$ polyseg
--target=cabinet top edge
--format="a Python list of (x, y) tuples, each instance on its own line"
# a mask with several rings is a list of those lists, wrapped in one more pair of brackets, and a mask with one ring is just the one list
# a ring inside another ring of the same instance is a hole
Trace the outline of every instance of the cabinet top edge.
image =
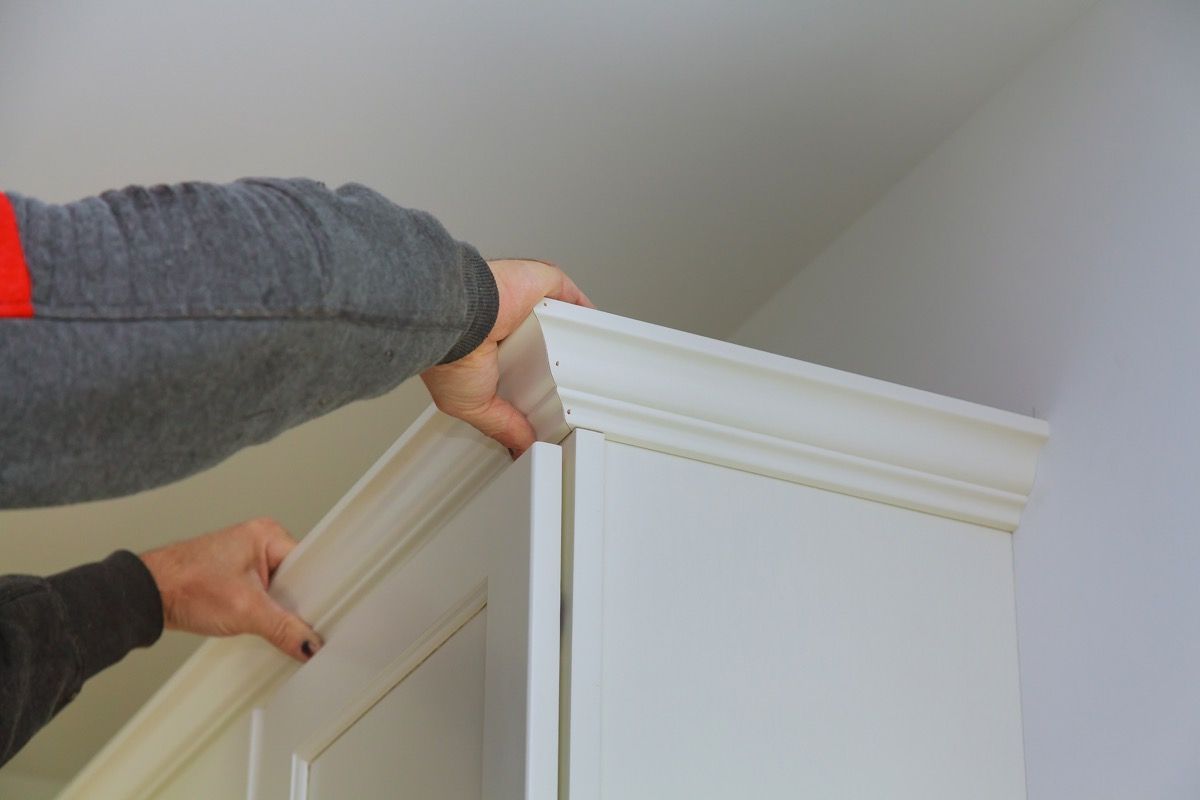
[(1015, 433), (1046, 439), (1049, 435), (1049, 425), (1046, 420), (991, 406), (798, 359), (603, 311), (547, 298), (539, 303), (531, 316), (542, 322), (546, 337), (553, 338), (557, 327), (573, 326), (599, 343), (607, 337), (621, 337), (638, 342), (647, 347), (670, 348), (680, 357), (707, 361), (714, 372), (723, 364), (736, 364), (739, 369), (761, 372), (764, 379), (781, 377), (792, 382), (788, 389), (799, 390), (805, 383), (834, 386), (847, 390), (1007, 429)]
[(511, 336), (500, 344), (500, 394), (529, 418), (540, 439), (557, 443), (576, 427), (602, 432), (606, 438), (1012, 531), (1034, 482), (1037, 457), (1050, 432), (1047, 421), (555, 300), (545, 298)]

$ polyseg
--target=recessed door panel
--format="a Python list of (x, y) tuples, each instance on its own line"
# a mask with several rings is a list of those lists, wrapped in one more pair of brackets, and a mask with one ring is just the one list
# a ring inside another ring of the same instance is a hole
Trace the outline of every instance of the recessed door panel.
[(310, 800), (342, 800), (349, 797), (361, 800), (392, 800), (397, 797), (434, 798), (441, 800), (478, 800), (482, 795), (483, 712), (486, 641), (486, 607), (421, 663), (372, 708), (311, 762), (308, 791)]

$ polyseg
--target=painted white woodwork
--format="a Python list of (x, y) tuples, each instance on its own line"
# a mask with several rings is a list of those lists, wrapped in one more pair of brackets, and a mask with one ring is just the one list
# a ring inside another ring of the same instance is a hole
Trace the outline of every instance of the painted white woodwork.
[[(431, 536), (434, 529), (511, 461), (503, 448), (430, 406), (333, 508), (290, 555), (272, 580), (271, 595), (319, 628), (348, 608), (388, 570)], [(153, 796), (163, 781), (194, 757), (212, 737), (297, 669), (296, 663), (253, 636), (208, 640), (61, 793), (58, 800), (139, 800)]]
[(560, 748), (559, 775), (560, 797), (576, 800), (597, 800), (600, 796), (599, 756), (601, 743), (601, 699), (603, 652), (603, 602), (601, 568), (603, 562), (605, 485), (604, 472), (605, 440), (603, 434), (578, 428), (563, 441), (564, 481), (562, 567), (563, 617), (560, 683)]
[(501, 348), (501, 392), (530, 418), (542, 440), (558, 442), (573, 428), (597, 429), (610, 439), (1011, 531), (1015, 528), (1033, 481), (1037, 454), (1049, 433), (1044, 421), (552, 300), (545, 300)]
[(482, 796), (484, 673), (486, 666), (486, 608), (480, 610), (311, 763), (308, 797), (317, 800), (394, 796), (398, 786), (404, 795), (448, 800), (476, 800)]
[[(439, 760), (419, 774), (434, 782), (438, 774), (469, 762), (474, 752), (483, 760), (468, 769), (481, 769), (483, 793), (471, 797), (549, 800), (557, 795), (558, 663), (560, 618), (561, 448), (540, 442), (496, 477), (460, 510), (445, 521), (425, 543), (379, 582), (344, 617), (328, 625), (324, 650), (285, 682), (264, 707), (255, 785), (250, 796), (256, 800), (304, 800), (309, 797), (310, 766), (363, 719), (376, 728), (380, 723), (367, 713), (399, 687), (401, 697), (411, 700), (415, 690), (404, 686), (410, 678), (430, 687), (429, 670), (417, 671), (426, 659), (438, 658), (440, 664), (455, 656), (441, 651), (486, 606), (486, 647), (482, 659), (472, 661), (472, 650), (450, 645), (450, 651), (459, 657), (450, 666), (468, 673), (453, 680), (463, 682), (478, 681), (484, 703), (461, 721), (467, 727), (456, 731), (455, 739), (438, 743)], [(387, 779), (395, 764), (359, 774), (367, 794), (350, 794), (364, 799), (392, 797), (396, 784)], [(394, 727), (395, 748), (429, 734), (419, 724), (421, 714)], [(333, 754), (336, 775), (355, 763), (355, 757)]]
[(246, 797), (248, 784), (252, 719), (252, 712), (248, 711), (238, 717), (217, 735), (155, 794), (155, 800), (196, 800), (197, 787), (204, 787), (205, 796), (215, 798), (228, 798), (236, 800)]
[(680, 797), (791, 796), (962, 798), (1024, 797), (1010, 544), (1048, 429), (1041, 421), (547, 300), (500, 349), (502, 393), (530, 416), (541, 442), (515, 464), (495, 442), (430, 407), (303, 541), (275, 576), (270, 593), (323, 631), (326, 649), (302, 669), (254, 638), (208, 642), (61, 795), (62, 800), (166, 797), (232, 743), (230, 725), (255, 707), (248, 756), (252, 800), (362, 796), (406, 782), (428, 795), (579, 800)]
[(581, 758), (598, 759), (602, 797), (625, 799), (783, 797), (1010, 800), (1022, 796), (1024, 782), (1010, 539), (1004, 532), (618, 443), (607, 443), (604, 454), (603, 558), (597, 566), (603, 584), (600, 746)]

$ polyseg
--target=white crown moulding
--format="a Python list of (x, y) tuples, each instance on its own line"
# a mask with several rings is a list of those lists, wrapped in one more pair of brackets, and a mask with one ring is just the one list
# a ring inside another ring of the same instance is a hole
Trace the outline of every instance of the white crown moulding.
[(1050, 431), (1045, 421), (553, 300), (546, 299), (500, 347), (501, 394), (530, 418), (540, 440), (557, 443), (577, 427), (601, 432), (609, 439), (1007, 531), (1015, 530), (1034, 480), (1038, 454)]
[[(340, 615), (387, 573), (410, 557), (460, 508), (512, 461), (502, 446), (430, 405), (298, 544), (271, 579), (270, 595), (324, 633), (334, 631)], [(211, 739), (293, 673), (299, 665), (255, 636), (208, 639), (57, 796), (56, 800), (94, 800), (99, 797), (144, 800), (157, 794)]]

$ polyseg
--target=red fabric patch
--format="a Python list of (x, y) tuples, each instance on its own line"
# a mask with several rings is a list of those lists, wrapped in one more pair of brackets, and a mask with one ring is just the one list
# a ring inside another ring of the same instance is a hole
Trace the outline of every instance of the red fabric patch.
[(32, 284), (20, 241), (17, 221), (10, 202), (5, 194), (0, 191), (0, 317), (32, 317), (34, 313), (32, 302)]

